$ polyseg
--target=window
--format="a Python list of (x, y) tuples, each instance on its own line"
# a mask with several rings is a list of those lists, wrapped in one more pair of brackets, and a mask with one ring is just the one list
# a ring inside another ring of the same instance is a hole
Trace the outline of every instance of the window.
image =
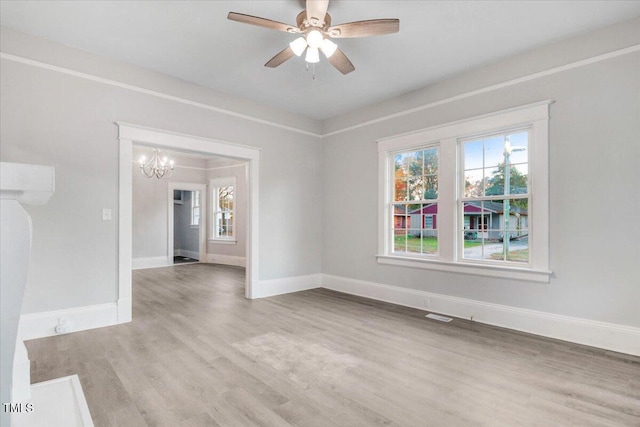
[(235, 219), (235, 177), (212, 179), (211, 182), (213, 210), (212, 221), (212, 239), (218, 241), (235, 242), (236, 238)]
[(192, 191), (191, 194), (191, 226), (199, 226), (200, 222), (200, 191)]
[(392, 252), (398, 254), (425, 254), (429, 255), (438, 253), (438, 237), (433, 225), (433, 216), (437, 213), (438, 201), (438, 148), (435, 146), (404, 152), (393, 153), (394, 170), (393, 179), (393, 202), (389, 206), (394, 215), (393, 244)]
[(530, 197), (528, 181), (528, 153), (529, 129), (521, 129), (483, 137), (461, 140), (459, 144), (462, 154), (460, 168), (463, 172), (463, 176), (460, 201), (458, 205), (458, 215), (464, 217), (464, 227), (459, 230), (460, 234), (459, 239), (463, 248), (462, 259), (481, 261), (499, 261), (509, 263), (529, 264), (528, 227)]
[(539, 103), (503, 111), (378, 141), (380, 177), (380, 229), (378, 263), (545, 282), (549, 281), (548, 250), (548, 122), (549, 100)]

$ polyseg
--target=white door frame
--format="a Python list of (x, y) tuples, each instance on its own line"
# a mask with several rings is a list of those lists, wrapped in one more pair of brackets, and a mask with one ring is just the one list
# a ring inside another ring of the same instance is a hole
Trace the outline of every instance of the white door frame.
[(119, 237), (118, 259), (119, 263), (118, 284), (118, 323), (130, 322), (132, 318), (132, 280), (131, 275), (132, 253), (132, 178), (133, 144), (137, 143), (161, 147), (199, 152), (247, 160), (248, 201), (247, 206), (248, 211), (246, 251), (246, 270), (245, 293), (246, 298), (251, 299), (259, 293), (255, 288), (258, 284), (258, 268), (259, 242), (258, 238), (259, 200), (259, 162), (260, 152), (259, 148), (171, 132), (128, 123), (116, 122), (118, 126), (119, 152)]
[(207, 184), (202, 184), (182, 182), (177, 182), (169, 181), (168, 186), (168, 249), (167, 254), (170, 264), (173, 264), (174, 254), (174, 201), (173, 194), (174, 190), (181, 190), (194, 192), (199, 190), (200, 194), (200, 208), (199, 241), (199, 262), (203, 263), (206, 262), (207, 228), (207, 188)]

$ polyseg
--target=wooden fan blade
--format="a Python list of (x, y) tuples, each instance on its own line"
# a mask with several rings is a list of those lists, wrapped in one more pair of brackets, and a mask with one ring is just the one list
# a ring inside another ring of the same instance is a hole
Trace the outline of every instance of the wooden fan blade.
[(265, 65), (267, 67), (273, 68), (277, 67), (288, 60), (295, 55), (292, 49), (288, 45), (287, 47), (270, 59)]
[(355, 70), (355, 68), (351, 62), (342, 51), (338, 48), (328, 59), (331, 64), (343, 74), (347, 74)]
[(299, 29), (290, 25), (276, 21), (271, 20), (250, 15), (242, 14), (233, 12), (229, 12), (228, 19), (239, 22), (259, 26), (265, 28), (288, 32), (299, 32)]
[(328, 8), (329, 0), (306, 0), (306, 14), (308, 22), (315, 26), (321, 26), (324, 21), (326, 13)]
[(399, 19), (376, 19), (374, 20), (369, 20), (352, 22), (338, 25), (329, 28), (327, 31), (332, 38), (343, 38), (364, 37), (394, 33), (399, 31)]

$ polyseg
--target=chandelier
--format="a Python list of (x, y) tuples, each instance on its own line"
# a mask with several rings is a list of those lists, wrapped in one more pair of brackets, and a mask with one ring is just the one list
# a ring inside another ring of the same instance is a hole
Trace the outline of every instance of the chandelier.
[(139, 162), (140, 169), (143, 175), (149, 178), (155, 177), (159, 179), (171, 177), (174, 167), (174, 161), (169, 159), (165, 156), (161, 158), (159, 149), (154, 149), (153, 154), (148, 161), (144, 155), (140, 157)]

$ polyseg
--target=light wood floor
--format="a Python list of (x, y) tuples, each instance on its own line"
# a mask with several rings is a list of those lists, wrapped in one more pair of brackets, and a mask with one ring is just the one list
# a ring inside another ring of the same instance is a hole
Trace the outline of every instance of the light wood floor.
[(379, 425), (402, 426), (640, 426), (640, 359), (460, 320), (445, 324), (426, 319), (421, 311), (395, 306), (324, 290), (315, 290), (254, 301), (243, 298), (244, 271), (233, 267), (196, 264), (134, 272), (133, 323), (30, 341), (26, 343), (32, 363), (32, 383), (78, 373), (96, 426), (366, 426)]

